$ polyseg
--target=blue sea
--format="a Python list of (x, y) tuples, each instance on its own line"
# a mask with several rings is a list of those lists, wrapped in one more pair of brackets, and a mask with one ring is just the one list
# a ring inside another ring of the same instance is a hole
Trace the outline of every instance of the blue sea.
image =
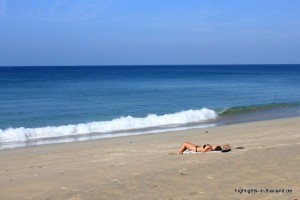
[(67, 142), (142, 134), (151, 134), (161, 132), (218, 126), (226, 124), (300, 116), (300, 65), (205, 65), (157, 66), (99, 66), (37, 67), (0, 67), (0, 149), (51, 143)]

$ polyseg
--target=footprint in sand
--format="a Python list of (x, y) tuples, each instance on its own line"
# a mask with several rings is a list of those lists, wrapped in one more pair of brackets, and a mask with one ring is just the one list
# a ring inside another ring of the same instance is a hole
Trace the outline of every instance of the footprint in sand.
[(179, 171), (181, 176), (187, 175), (187, 173), (185, 173), (186, 169), (180, 169), (182, 170), (177, 170)]
[(276, 148), (274, 148), (266, 148), (266, 150), (272, 150)]

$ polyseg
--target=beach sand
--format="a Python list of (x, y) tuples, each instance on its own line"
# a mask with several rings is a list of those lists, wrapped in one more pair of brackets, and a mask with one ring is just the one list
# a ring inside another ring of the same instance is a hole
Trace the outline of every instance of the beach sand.
[[(183, 199), (272, 199), (289, 200), (300, 199), (300, 175), (299, 171), (300, 163), (300, 118), (290, 118), (285, 119), (246, 123), (201, 129), (115, 138), (99, 140), (38, 146), (5, 150), (0, 150), (0, 200), (35, 199), (40, 200), (119, 199), (164, 199), (168, 200)], [(200, 145), (206, 143), (215, 144), (229, 143), (234, 147), (230, 153), (204, 153), (176, 155), (176, 151), (184, 141), (190, 141)], [(284, 193), (277, 191), (275, 190), (284, 189)], [(234, 149), (241, 146), (246, 149)]]

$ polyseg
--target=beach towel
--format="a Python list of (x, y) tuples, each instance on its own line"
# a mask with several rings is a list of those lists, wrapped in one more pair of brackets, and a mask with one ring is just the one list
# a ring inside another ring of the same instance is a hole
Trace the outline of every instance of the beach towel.
[(184, 154), (191, 154), (204, 153), (221, 153), (221, 151), (216, 151), (202, 152), (196, 152), (187, 150), (182, 153)]

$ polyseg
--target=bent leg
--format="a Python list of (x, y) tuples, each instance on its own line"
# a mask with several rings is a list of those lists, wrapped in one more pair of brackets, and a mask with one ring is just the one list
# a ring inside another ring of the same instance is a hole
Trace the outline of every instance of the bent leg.
[(177, 153), (177, 154), (181, 154), (187, 149), (191, 151), (195, 151), (196, 153), (196, 147), (198, 146), (190, 142), (184, 142), (179, 149)]

